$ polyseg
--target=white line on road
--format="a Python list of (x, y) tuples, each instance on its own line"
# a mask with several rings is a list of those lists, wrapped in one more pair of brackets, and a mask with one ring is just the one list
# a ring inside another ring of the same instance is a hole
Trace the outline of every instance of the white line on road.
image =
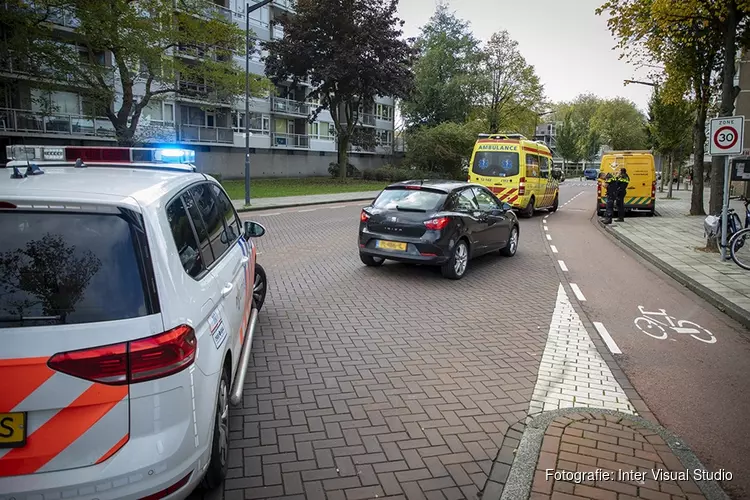
[(297, 210), (297, 212), (310, 212), (318, 210), (316, 209), (318, 208), (315, 208), (311, 209), (305, 209)]
[(562, 271), (567, 272), (568, 272), (568, 269), (566, 265), (563, 260), (558, 260), (558, 263)]
[(552, 237), (551, 239), (551, 235), (547, 234), (546, 235), (547, 240), (550, 240), (551, 242)]
[(549, 229), (547, 228), (549, 227), (545, 225), (544, 227), (544, 231), (548, 231)]
[(555, 245), (550, 245), (551, 248), (553, 253), (558, 253), (558, 250)]
[(586, 301), (586, 299), (578, 285), (573, 283), (569, 283), (576, 297), (579, 301)]
[(258, 213), (254, 215), (255, 217), (262, 216), (274, 216), (279, 215), (282, 213), (280, 212), (275, 212), (273, 213)]
[(607, 330), (601, 322), (594, 322), (592, 323), (612, 354), (622, 354), (622, 352), (617, 345)]

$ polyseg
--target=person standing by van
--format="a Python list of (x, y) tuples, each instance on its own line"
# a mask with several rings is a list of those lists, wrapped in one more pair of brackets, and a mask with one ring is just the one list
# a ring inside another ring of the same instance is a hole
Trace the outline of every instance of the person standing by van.
[(617, 186), (616, 197), (618, 218), (615, 220), (618, 222), (624, 222), (624, 213), (625, 215), (624, 200), (630, 180), (625, 167), (622, 167), (616, 175), (616, 179), (615, 181)]
[(616, 203), (618, 188), (617, 177), (611, 173), (607, 173), (603, 178), (606, 185), (606, 194), (607, 198), (606, 203), (606, 215), (602, 222), (605, 224), (611, 224), (613, 216), (615, 201)]

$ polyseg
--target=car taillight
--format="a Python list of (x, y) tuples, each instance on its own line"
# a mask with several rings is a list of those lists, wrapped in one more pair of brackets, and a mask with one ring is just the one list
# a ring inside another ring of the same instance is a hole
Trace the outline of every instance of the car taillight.
[(432, 230), (441, 230), (447, 225), (449, 221), (449, 217), (439, 217), (423, 222), (427, 229)]
[(524, 195), (525, 193), (525, 184), (526, 180), (525, 177), (521, 177), (519, 181), (519, 185), (518, 194), (520, 195)]
[(369, 220), (370, 216), (368, 213), (363, 210), (362, 209), (360, 216), (360, 221), (362, 222), (366, 222)]
[(656, 180), (652, 181), (651, 197), (654, 198), (655, 198), (656, 194)]
[(599, 182), (597, 182), (597, 197), (600, 198), (601, 196), (601, 183)]
[(18, 207), (14, 204), (9, 202), (1, 201), (0, 202), (0, 209), (15, 209)]
[(54, 370), (87, 380), (109, 385), (122, 385), (147, 381), (167, 376), (178, 372), (193, 364), (196, 354), (197, 342), (193, 328), (187, 325), (182, 325), (154, 336), (129, 342), (55, 354), (48, 361), (48, 366)]

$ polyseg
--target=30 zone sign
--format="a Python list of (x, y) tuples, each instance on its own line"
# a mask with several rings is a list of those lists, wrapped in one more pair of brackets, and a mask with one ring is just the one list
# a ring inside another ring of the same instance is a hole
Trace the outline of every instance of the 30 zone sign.
[(710, 140), (710, 154), (719, 156), (734, 155), (742, 154), (743, 148), (744, 120), (744, 116), (728, 117), (716, 118), (711, 120), (709, 142)]

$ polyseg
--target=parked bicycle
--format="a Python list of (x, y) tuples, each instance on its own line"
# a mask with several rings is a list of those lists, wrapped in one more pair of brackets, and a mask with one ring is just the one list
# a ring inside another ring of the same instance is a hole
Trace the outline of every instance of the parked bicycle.
[[(750, 201), (741, 195), (734, 197), (730, 197), (729, 200), (738, 200), (743, 201), (745, 208), (745, 221), (743, 226), (739, 215), (731, 208), (728, 209), (727, 228), (727, 244), (725, 248), (730, 249), (731, 254), (731, 245), (735, 235), (750, 228)], [(715, 238), (719, 249), (723, 246), (721, 243), (721, 221), (723, 210), (719, 214), (706, 217), (704, 224), (705, 233), (710, 238)], [(738, 250), (744, 246), (745, 237), (738, 244)]]
[[(746, 270), (750, 270), (750, 252), (746, 251), (750, 249), (750, 244), (746, 248), (745, 244), (750, 238), (750, 200), (740, 196), (745, 206), (745, 227), (733, 233), (727, 245), (729, 249), (731, 259), (740, 267)], [(734, 218), (738, 219), (738, 215), (734, 214)], [(744, 248), (745, 252), (740, 251)]]

